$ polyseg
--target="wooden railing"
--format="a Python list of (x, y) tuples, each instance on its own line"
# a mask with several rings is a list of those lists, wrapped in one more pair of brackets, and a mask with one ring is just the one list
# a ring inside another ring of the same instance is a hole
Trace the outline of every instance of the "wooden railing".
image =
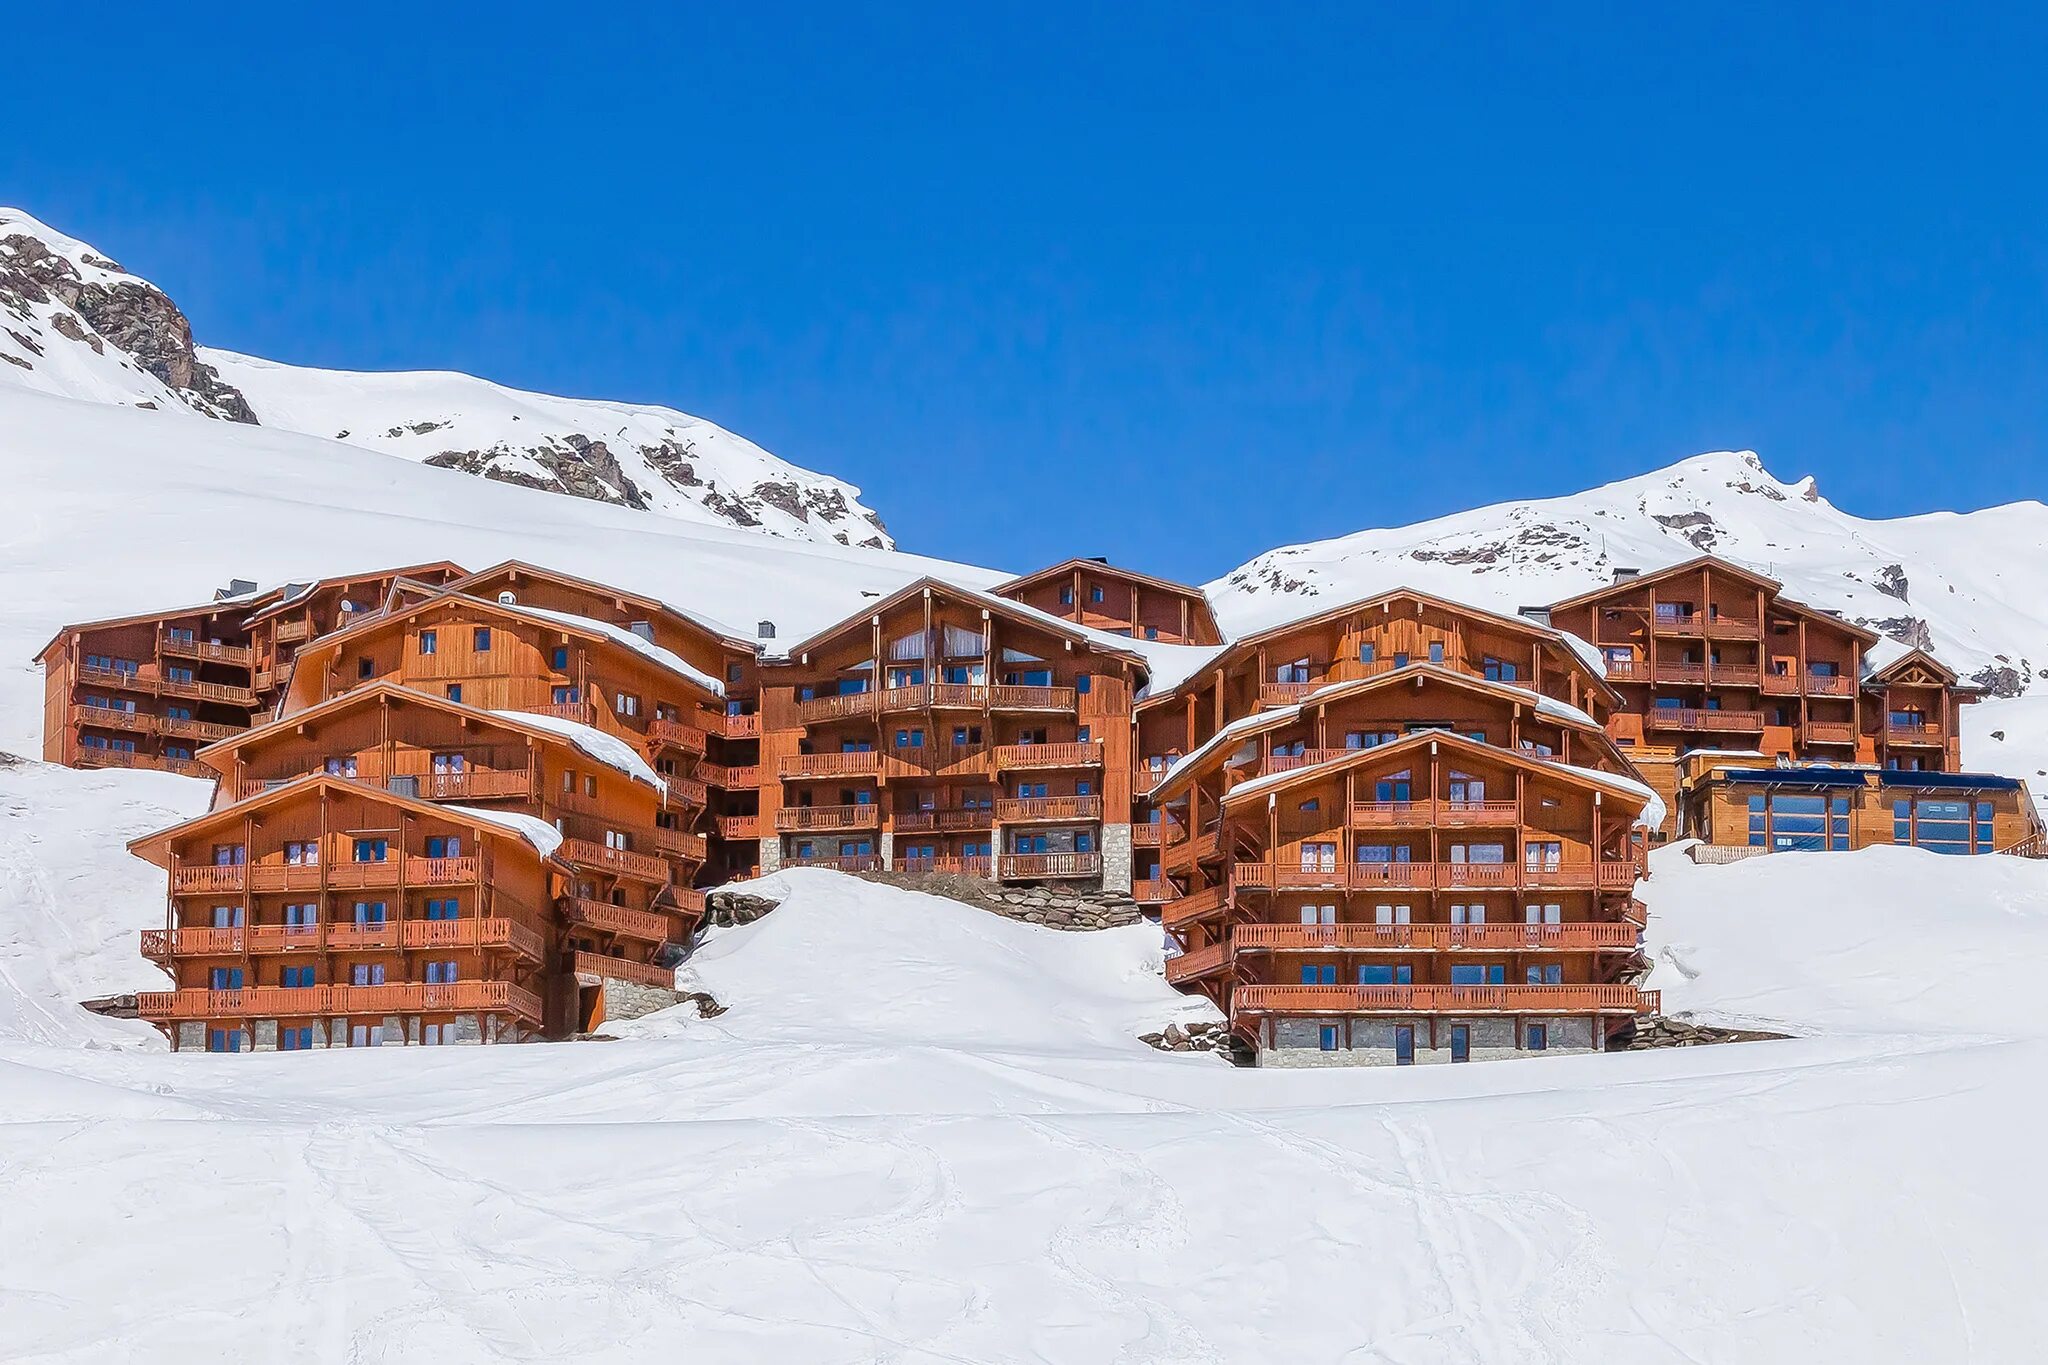
[(873, 803), (857, 803), (845, 805), (783, 807), (775, 813), (776, 828), (781, 831), (824, 831), (870, 829), (879, 828), (881, 808)]
[(240, 927), (217, 928), (207, 927), (193, 927), (174, 930), (141, 930), (141, 955), (146, 959), (160, 963), (173, 956), (206, 956), (240, 954), (245, 950), (245, 931)]
[(1020, 880), (1074, 878), (1098, 876), (1101, 871), (1101, 855), (1097, 853), (1036, 853), (1028, 854), (1006, 853), (999, 856), (997, 867), (999, 879), (1016, 879)]
[(1224, 908), (1229, 903), (1230, 889), (1226, 886), (1218, 885), (1195, 891), (1188, 895), (1167, 901), (1162, 912), (1162, 922), (1169, 928), (1210, 915)]
[(890, 817), (891, 826), (896, 832), (911, 833), (940, 831), (947, 832), (970, 832), (990, 829), (995, 821), (992, 808), (907, 811), (894, 812)]
[(1266, 757), (1260, 765), (1261, 774), (1271, 774), (1286, 771), (1291, 771), (1340, 758), (1358, 751), (1330, 748), (1306, 749), (1300, 754), (1273, 754)]
[(880, 871), (883, 866), (882, 858), (876, 854), (850, 854), (846, 855), (829, 855), (793, 856), (784, 858), (782, 865), (786, 867), (826, 868), (851, 874)]
[(1766, 669), (1761, 673), (1760, 688), (1767, 695), (1798, 695), (1800, 691), (1800, 678), (1792, 672), (1779, 673)]
[(1804, 690), (1808, 695), (1838, 697), (1854, 696), (1858, 685), (1856, 679), (1845, 674), (1828, 675), (1809, 672), (1804, 679)]
[(250, 687), (198, 681), (184, 681), (165, 678), (157, 685), (163, 695), (213, 701), (244, 707), (254, 707), (255, 694)]
[(664, 779), (670, 798), (681, 804), (701, 807), (708, 803), (708, 789), (705, 783), (694, 778), (671, 776)]
[(1099, 767), (1103, 761), (1103, 743), (1098, 741), (995, 746), (993, 752), (997, 769), (1079, 767)]
[(718, 817), (718, 831), (721, 838), (728, 840), (758, 839), (762, 831), (762, 820), (758, 813), (735, 815), (723, 815)]
[(796, 718), (802, 722), (813, 722), (873, 714), (879, 700), (873, 692), (859, 692), (812, 698), (797, 702), (794, 708)]
[(1167, 959), (1165, 966), (1165, 978), (1170, 983), (1177, 984), (1202, 977), (1222, 969), (1228, 961), (1228, 944), (1218, 943), (1189, 951)]
[(275, 621), (272, 631), (275, 641), (286, 643), (296, 642), (308, 638), (311, 633), (311, 623), (307, 620), (280, 620)]
[(593, 725), (595, 718), (595, 704), (587, 698), (582, 700), (567, 702), (538, 703), (518, 708), (529, 713), (549, 716), (585, 725)]
[(236, 990), (185, 989), (137, 994), (137, 1014), (152, 1020), (196, 1020), (238, 1018), (283, 1018), (509, 1010), (538, 1023), (543, 1016), (540, 1001), (536, 994), (508, 982), (483, 980), (442, 984), (403, 983), (374, 986), (334, 985), (303, 987), (253, 987)]
[(708, 855), (708, 843), (705, 836), (694, 832), (656, 827), (652, 833), (653, 844), (665, 855), (686, 860), (703, 861)]
[(137, 671), (103, 668), (81, 663), (77, 670), (77, 679), (82, 682), (122, 688), (128, 690), (153, 693), (157, 691), (157, 682), (154, 678), (144, 679)]
[(1916, 745), (1940, 745), (1945, 742), (1942, 729), (1938, 724), (1928, 723), (1902, 725), (1888, 721), (1885, 728), (1886, 742)]
[(214, 661), (246, 667), (253, 663), (254, 651), (248, 647), (212, 643), (195, 639), (182, 641), (166, 632), (160, 636), (159, 648), (162, 655)]
[(706, 752), (707, 736), (703, 730), (678, 720), (657, 718), (647, 722), (646, 737), (651, 741), (687, 753), (700, 756)]
[(821, 778), (877, 775), (880, 771), (882, 755), (874, 750), (836, 753), (783, 755), (778, 765), (781, 778)]
[(1167, 824), (1163, 820), (1139, 824), (1131, 826), (1133, 848), (1159, 848), (1164, 846)]
[(929, 858), (906, 857), (896, 860), (895, 870), (911, 874), (944, 874), (989, 879), (992, 874), (992, 859), (986, 856), (937, 856)]
[(115, 729), (136, 733), (149, 733), (157, 730), (158, 718), (153, 715), (118, 707), (108, 707), (81, 704), (71, 707), (72, 724)]
[(1714, 638), (1741, 639), (1758, 639), (1761, 633), (1760, 623), (1756, 620), (1710, 614), (1707, 621), (1707, 633)]
[(1514, 824), (1518, 819), (1518, 806), (1514, 800), (1474, 801), (1423, 798), (1419, 800), (1354, 803), (1351, 808), (1351, 823), (1358, 828), (1423, 827), (1442, 825)]
[(1072, 711), (1076, 705), (1076, 691), (1070, 687), (1060, 687), (999, 684), (988, 687), (990, 708), (996, 710), (1053, 710)]
[(696, 770), (700, 779), (709, 785), (728, 791), (756, 789), (759, 785), (760, 769), (758, 765), (725, 766), (700, 762)]
[(671, 924), (667, 916), (649, 911), (637, 910), (587, 898), (567, 897), (559, 901), (564, 917), (569, 923), (630, 938), (656, 943), (664, 942), (670, 937)]
[(578, 952), (574, 954), (572, 969), (577, 976), (592, 976), (651, 986), (673, 988), (675, 983), (674, 969), (588, 952)]
[(755, 738), (760, 734), (758, 713), (727, 713), (721, 717), (721, 728), (723, 736), (729, 739)]
[(1419, 950), (1585, 951), (1632, 950), (1638, 945), (1639, 927), (1627, 922), (1601, 921), (1552, 924), (1500, 923), (1458, 925), (1433, 923), (1385, 925), (1358, 923), (1327, 925), (1245, 924), (1232, 929), (1232, 941), (1239, 951), (1412, 949)]
[(1143, 904), (1163, 904), (1173, 898), (1174, 893), (1170, 884), (1164, 878), (1134, 879), (1132, 893), (1134, 901)]
[(1853, 743), (1857, 740), (1856, 727), (1852, 722), (1840, 721), (1807, 721), (1805, 728), (1805, 737), (1809, 742), (1826, 743)]
[(1102, 799), (1098, 794), (1025, 798), (998, 798), (995, 804), (995, 815), (1003, 821), (1085, 821), (1099, 819), (1102, 811)]
[(156, 727), (163, 735), (185, 737), (204, 742), (211, 742), (242, 733), (245, 727), (227, 724), (164, 716), (156, 719)]
[(1764, 726), (1764, 715), (1761, 711), (1652, 707), (1646, 712), (1646, 724), (1653, 729), (1670, 729), (1711, 732), (1760, 732)]
[(664, 882), (670, 877), (667, 862), (660, 856), (613, 847), (593, 840), (569, 837), (563, 841), (559, 851), (561, 859), (572, 864), (598, 868), (637, 879)]
[(695, 918), (704, 915), (706, 908), (706, 893), (700, 889), (671, 885), (657, 894), (654, 904), (656, 910)]
[(1449, 1013), (1656, 1013), (1660, 1005), (1658, 993), (1627, 985), (1517, 985), (1457, 986), (1247, 985), (1238, 987), (1232, 997), (1233, 1012), (1371, 1012), (1375, 1011)]
[(1378, 888), (1429, 889), (1491, 888), (1510, 889), (1629, 889), (1638, 877), (1631, 862), (1612, 860), (1598, 863), (1552, 865), (1402, 862), (1337, 864), (1332, 867), (1305, 868), (1261, 862), (1240, 862), (1233, 864), (1232, 885), (1245, 890), (1280, 891), (1295, 889), (1374, 889)]
[[(429, 773), (411, 776), (422, 799), (433, 800), (488, 799), (529, 796), (532, 790), (532, 775), (528, 770), (500, 771), (481, 769), (467, 769), (460, 772)], [(403, 775), (395, 780), (406, 781)]]
[(229, 865), (208, 865), (174, 868), (171, 877), (171, 889), (174, 894), (241, 892), (248, 883), (248, 867), (244, 864)]

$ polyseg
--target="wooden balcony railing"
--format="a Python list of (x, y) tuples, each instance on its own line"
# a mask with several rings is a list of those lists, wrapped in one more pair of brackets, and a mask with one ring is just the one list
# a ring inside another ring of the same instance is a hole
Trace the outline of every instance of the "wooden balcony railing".
[(992, 875), (992, 859), (987, 856), (935, 856), (930, 858), (920, 857), (903, 857), (896, 860), (896, 870), (911, 874), (944, 874), (989, 879)]
[(1168, 959), (1165, 964), (1165, 976), (1168, 983), (1176, 984), (1197, 979), (1222, 970), (1228, 963), (1228, 944), (1218, 943), (1189, 951)]
[(678, 720), (658, 718), (648, 721), (646, 732), (648, 740), (656, 744), (700, 757), (707, 751), (706, 731)]
[(1900, 724), (1888, 721), (1885, 728), (1885, 735), (1888, 743), (1922, 746), (1942, 746), (1945, 742), (1942, 727), (1933, 723), (1911, 724)]
[[(482, 769), (467, 769), (460, 772), (426, 773), (409, 778), (421, 799), (433, 801), (516, 798), (532, 795), (533, 777), (528, 770), (498, 771)], [(408, 784), (408, 778), (403, 776), (391, 780)]]
[(675, 776), (668, 776), (663, 779), (671, 801), (680, 805), (701, 807), (707, 804), (709, 792), (705, 783), (695, 778)]
[(1232, 929), (1232, 942), (1239, 951), (1449, 950), (1464, 949), (1559, 952), (1632, 950), (1638, 945), (1639, 927), (1627, 922), (1601, 921), (1552, 924), (1498, 923), (1463, 925), (1429, 923), (1389, 925), (1354, 923), (1329, 925), (1245, 924)]
[(1419, 890), (1477, 888), (1522, 889), (1583, 889), (1624, 890), (1633, 886), (1638, 874), (1633, 863), (1613, 860), (1597, 863), (1547, 865), (1419, 862), (1355, 863), (1306, 868), (1261, 862), (1238, 862), (1233, 865), (1232, 884), (1242, 890), (1281, 891), (1298, 889), (1363, 890), (1394, 888)]
[(1299, 702), (1310, 693), (1325, 685), (1319, 681), (1299, 682), (1264, 682), (1260, 688), (1260, 705), (1277, 707), (1292, 705)]
[(1761, 731), (1765, 726), (1763, 712), (1710, 709), (1651, 707), (1646, 714), (1646, 723), (1650, 729), (1745, 733)]
[(1789, 672), (1780, 673), (1765, 669), (1761, 673), (1760, 686), (1762, 692), (1768, 695), (1798, 695), (1801, 689), (1800, 679), (1796, 674)]
[(1131, 827), (1133, 848), (1160, 848), (1164, 846), (1167, 827), (1165, 821), (1154, 821), (1149, 823), (1135, 824)]
[(1760, 624), (1756, 620), (1729, 616), (1709, 615), (1707, 622), (1707, 634), (1714, 638), (1751, 640), (1760, 638)]
[(1098, 741), (995, 746), (993, 752), (997, 769), (1100, 767), (1103, 761), (1103, 743)]
[(1100, 819), (1103, 799), (1098, 795), (1075, 795), (1028, 798), (999, 798), (995, 804), (995, 815), (1004, 822), (1061, 821), (1090, 821)]
[(994, 811), (988, 808), (900, 811), (892, 813), (890, 820), (893, 830), (900, 833), (941, 832), (970, 832), (990, 830), (994, 822)]
[(727, 713), (722, 718), (722, 734), (727, 739), (744, 739), (758, 737), (760, 732), (758, 713)]
[(663, 855), (680, 859), (701, 862), (708, 856), (708, 842), (704, 835), (687, 831), (656, 827), (652, 833), (653, 844)]
[(874, 714), (878, 703), (878, 697), (872, 692), (859, 692), (817, 697), (797, 702), (794, 708), (797, 720), (806, 723)]
[(565, 919), (571, 924), (634, 939), (658, 944), (668, 940), (672, 926), (670, 919), (663, 914), (613, 905), (606, 902), (577, 897), (566, 897), (559, 902)]
[(1676, 684), (1704, 684), (1707, 680), (1707, 668), (1704, 664), (1672, 663), (1659, 662), (1654, 668), (1652, 675), (1656, 682)]
[(594, 703), (587, 699), (567, 702), (538, 703), (518, 708), (534, 714), (544, 715), (585, 725), (594, 725), (596, 711)]
[(216, 702), (243, 707), (254, 707), (255, 695), (251, 687), (209, 682), (176, 680), (165, 677), (157, 685), (162, 695)]
[(658, 893), (653, 906), (658, 911), (693, 918), (702, 917), (706, 909), (706, 893), (701, 890), (672, 884)]
[(157, 692), (157, 681), (153, 678), (144, 678), (137, 671), (103, 668), (81, 663), (78, 667), (76, 676), (80, 682), (119, 688), (126, 690), (153, 693)]
[(158, 640), (161, 655), (219, 662), (246, 667), (253, 662), (254, 652), (250, 647), (211, 643), (195, 639), (187, 640), (175, 638), (168, 633), (163, 633)]
[(880, 825), (881, 807), (873, 803), (856, 803), (844, 805), (783, 807), (775, 816), (777, 829), (784, 832), (877, 829)]
[(727, 840), (745, 840), (758, 839), (762, 832), (762, 819), (758, 813), (735, 815), (723, 815), (718, 817), (718, 833), (721, 838)]
[(761, 768), (757, 765), (726, 766), (700, 762), (696, 770), (698, 776), (705, 784), (727, 791), (753, 790), (759, 787)]
[(1856, 727), (1851, 721), (1808, 721), (1805, 727), (1805, 737), (1809, 742), (1854, 744), (1857, 738)]
[(665, 859), (656, 855), (617, 848), (592, 840), (577, 838), (564, 839), (559, 851), (563, 860), (572, 864), (599, 869), (616, 874), (659, 883), (669, 880), (669, 868)]
[(1295, 1012), (1417, 1012), (1459, 1014), (1492, 1013), (1655, 1013), (1659, 1008), (1658, 993), (1627, 985), (1582, 985), (1454, 986), (1246, 985), (1238, 987), (1231, 998), (1234, 1013)]
[(194, 927), (174, 930), (143, 930), (140, 937), (141, 955), (151, 961), (162, 963), (174, 956), (190, 957), (203, 956), (238, 955), (245, 951), (246, 934), (241, 927), (220, 928)]
[(1162, 878), (1142, 878), (1134, 880), (1132, 893), (1134, 901), (1140, 904), (1151, 905), (1163, 904), (1174, 898), (1174, 892), (1170, 884)]
[(675, 983), (675, 969), (589, 952), (576, 952), (573, 959), (572, 970), (576, 976), (609, 979), (649, 986), (673, 988)]
[(156, 727), (160, 734), (187, 738), (202, 742), (212, 742), (242, 733), (245, 727), (227, 724), (164, 716), (156, 718)]
[(1809, 696), (1848, 697), (1855, 695), (1858, 686), (1856, 678), (1843, 674), (1822, 674), (1809, 671), (1804, 680), (1804, 690)]
[(1162, 922), (1168, 927), (1175, 927), (1217, 913), (1229, 903), (1230, 889), (1226, 886), (1218, 885), (1202, 889), (1166, 902), (1162, 912)]
[(82, 704), (71, 707), (72, 724), (119, 730), (132, 733), (153, 733), (157, 728), (159, 718), (150, 714), (118, 707), (107, 707)]
[(208, 865), (174, 868), (171, 875), (171, 889), (174, 894), (197, 893), (220, 893), (241, 892), (248, 883), (248, 867), (244, 864), (230, 865)]
[(1101, 855), (1097, 853), (1034, 853), (1030, 854), (1004, 853), (998, 859), (998, 879), (1033, 880), (1075, 878), (1099, 876), (1101, 871)]
[(1076, 705), (1076, 691), (1070, 687), (1053, 687), (1001, 684), (989, 687), (989, 707), (995, 710), (1029, 710), (1072, 711)]
[(219, 991), (197, 988), (141, 993), (137, 997), (137, 1011), (145, 1020), (185, 1020), (368, 1016), (396, 1013), (513, 1012), (537, 1024), (542, 1018), (540, 999), (534, 993), (505, 981), (480, 980), (442, 984), (404, 983), (375, 986), (332, 985), (304, 987), (259, 987)]
[(782, 779), (811, 778), (863, 777), (879, 775), (882, 755), (874, 750), (834, 753), (785, 755), (780, 759), (779, 772)]
[(1286, 771), (1291, 771), (1340, 758), (1356, 751), (1344, 749), (1306, 749), (1300, 754), (1274, 754), (1267, 756), (1259, 766), (1261, 774), (1271, 774)]
[(1514, 800), (1425, 800), (1354, 803), (1351, 809), (1351, 823), (1358, 828), (1425, 827), (1440, 825), (1472, 826), (1517, 823), (1518, 807)]
[(307, 639), (311, 633), (311, 623), (306, 620), (280, 620), (275, 622), (272, 628), (273, 638), (279, 642), (290, 643)]
[(782, 863), (783, 867), (800, 867), (823, 868), (852, 874), (881, 871), (883, 866), (882, 858), (876, 854), (851, 854), (839, 855), (818, 854), (785, 857)]

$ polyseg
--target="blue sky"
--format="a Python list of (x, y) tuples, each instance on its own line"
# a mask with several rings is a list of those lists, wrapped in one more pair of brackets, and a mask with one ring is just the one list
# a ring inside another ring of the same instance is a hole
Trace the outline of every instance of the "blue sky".
[(43, 60), (17, 75), (0, 161), (0, 197), (102, 247), (179, 298), (202, 341), (307, 365), (457, 369), (537, 390), (668, 403), (722, 422), (795, 462), (858, 482), (908, 549), (1021, 568), (1079, 552), (1202, 580), (1272, 546), (1624, 477), (1703, 449), (1752, 446), (1782, 478), (1814, 473), (1838, 505), (1873, 516), (2047, 495), (2048, 329), (2041, 9), (1790, 6), (645, 6), (476, 6), (358, 3), (340, 7), (110, 5), (44, 24)]

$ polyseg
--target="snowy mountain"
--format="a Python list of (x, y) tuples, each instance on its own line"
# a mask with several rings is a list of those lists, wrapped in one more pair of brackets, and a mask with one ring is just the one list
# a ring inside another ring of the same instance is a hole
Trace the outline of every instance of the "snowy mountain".
[(736, 526), (786, 538), (890, 549), (894, 542), (851, 484), (796, 467), (713, 423), (669, 408), (545, 396), (454, 373), (358, 373), (296, 367), (194, 346), (188, 319), (167, 295), (94, 249), (14, 209), (0, 208), (0, 388), (9, 385), (90, 401), (203, 416), (343, 441), (371, 450), (501, 481), (634, 508), (693, 522)]
[(1206, 586), (1226, 633), (1239, 634), (1393, 586), (1410, 586), (1510, 612), (1522, 605), (1548, 603), (1610, 582), (1614, 568), (1655, 570), (1709, 551), (1782, 581), (1789, 596), (1841, 614), (1899, 641), (1932, 648), (1955, 669), (2003, 696), (2016, 696), (2048, 677), (2048, 505), (2026, 501), (1964, 514), (1941, 512), (1890, 520), (1861, 519), (1828, 503), (1810, 478), (1788, 483), (1771, 474), (1751, 451), (1700, 455), (1652, 473), (1563, 498), (1498, 504), (1396, 529), (1366, 530), (1337, 539), (1273, 550)]

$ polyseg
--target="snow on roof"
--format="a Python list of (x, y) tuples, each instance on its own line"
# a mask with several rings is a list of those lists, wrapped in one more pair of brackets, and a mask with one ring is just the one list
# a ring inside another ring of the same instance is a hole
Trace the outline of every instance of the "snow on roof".
[(483, 822), (502, 826), (526, 840), (543, 859), (551, 857), (561, 845), (564, 836), (550, 824), (534, 816), (514, 812), (455, 805), (443, 805), (443, 809)]
[(1863, 676), (1867, 678), (1883, 671), (1914, 651), (1912, 647), (1885, 636), (1862, 653)]
[(726, 694), (723, 682), (689, 664), (671, 651), (642, 638), (631, 631), (603, 621), (521, 604), (496, 604), (507, 610), (542, 618), (577, 629), (601, 634), (633, 650), (662, 668), (687, 678), (721, 699)]
[(1544, 758), (1531, 758), (1546, 766), (1574, 774), (1591, 781), (1625, 791), (1644, 800), (1645, 808), (1635, 823), (1654, 829), (1662, 826), (1668, 814), (1665, 803), (1652, 788), (1636, 779), (1602, 770), (1588, 768)]
[(1605, 679), (1607, 675), (1606, 657), (1599, 648), (1576, 634), (1553, 627), (1547, 627), (1554, 633), (1560, 636), (1567, 645), (1592, 670), (1596, 677)]
[(1223, 726), (1207, 740), (1173, 762), (1154, 786), (1155, 790), (1166, 785), (1232, 740), (1260, 730), (1270, 725), (1281, 724), (1298, 717), (1305, 702), (1243, 716)]
[(590, 726), (549, 714), (496, 709), (493, 714), (518, 723), (558, 734), (568, 739), (586, 755), (656, 789), (666, 796), (667, 784), (635, 750), (621, 739)]

